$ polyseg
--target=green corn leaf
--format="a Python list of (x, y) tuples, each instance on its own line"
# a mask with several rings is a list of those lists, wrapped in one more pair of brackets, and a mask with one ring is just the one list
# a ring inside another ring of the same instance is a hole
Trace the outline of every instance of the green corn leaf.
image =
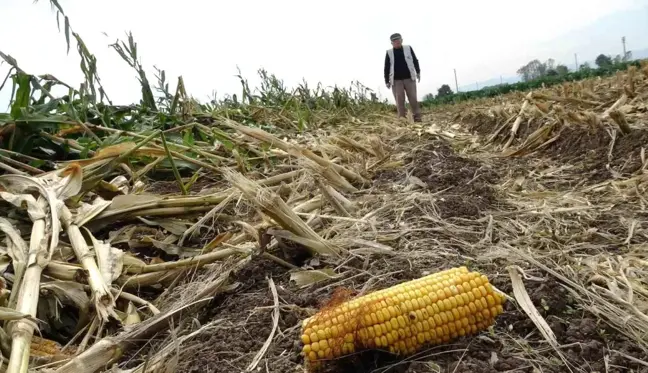
[(11, 111), (11, 115), (13, 119), (17, 119), (21, 117), (22, 113), (22, 109), (28, 107), (30, 103), (31, 91), (31, 76), (23, 73), (18, 73), (15, 77), (15, 83), (17, 84), (17, 88), (16, 95), (13, 101)]

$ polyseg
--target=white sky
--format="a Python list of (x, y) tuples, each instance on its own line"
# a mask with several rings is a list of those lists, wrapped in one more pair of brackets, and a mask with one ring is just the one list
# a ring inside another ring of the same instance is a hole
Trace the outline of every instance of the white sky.
[[(422, 73), (419, 96), (435, 91), (443, 83), (454, 85), (453, 68), (457, 68), (460, 85), (496, 77), (514, 75), (518, 67), (534, 58), (544, 59), (557, 56), (538, 55), (556, 49), (566, 56), (573, 55), (568, 42), (556, 41), (559, 36), (587, 25), (608, 14), (648, 5), (648, 0), (546, 0), (542, 1), (510, 0), (401, 1), (397, 7), (394, 1), (372, 0), (332, 0), (311, 3), (294, 0), (242, 0), (238, 1), (178, 0), (59, 0), (75, 29), (98, 59), (100, 76), (113, 102), (126, 104), (139, 100), (140, 92), (135, 74), (108, 45), (129, 31), (133, 32), (143, 64), (150, 69), (149, 80), (154, 81), (152, 65), (165, 69), (174, 83), (178, 75), (183, 75), (189, 93), (205, 101), (214, 90), (219, 94), (240, 92), (240, 85), (235, 77), (237, 64), (253, 85), (256, 81), (256, 70), (262, 67), (281, 78), (291, 87), (303, 78), (313, 85), (320, 81), (327, 85), (337, 84), (347, 86), (353, 80), (358, 80), (373, 89), (379, 89), (382, 97), (391, 98), (391, 94), (383, 85), (383, 63), (391, 32), (401, 32), (406, 44), (412, 45), (420, 61)], [(13, 56), (25, 71), (37, 74), (50, 73), (71, 84), (78, 85), (82, 79), (74, 46), (66, 57), (64, 35), (57, 30), (54, 15), (47, 0), (34, 4), (29, 0), (0, 0), (0, 50)], [(0, 113), (6, 109), (9, 91), (6, 87), (0, 94)], [(0, 79), (4, 78), (8, 67), (4, 64), (0, 68)]]

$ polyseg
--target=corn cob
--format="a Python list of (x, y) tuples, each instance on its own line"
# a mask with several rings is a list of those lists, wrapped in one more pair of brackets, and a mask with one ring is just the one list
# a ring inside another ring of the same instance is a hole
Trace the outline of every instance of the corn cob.
[(57, 342), (36, 336), (33, 336), (30, 347), (30, 355), (36, 357), (47, 357), (66, 356), (70, 357), (73, 356), (73, 353), (68, 351), (64, 352), (61, 345)]
[(495, 317), (503, 312), (504, 297), (493, 289), (486, 276), (476, 272), (469, 272), (466, 266), (443, 271), (372, 293), (321, 311), (303, 322), (301, 339), (303, 344), (302, 354), (311, 364), (319, 360), (337, 358), (354, 352), (360, 349), (383, 349), (397, 355), (411, 355), (427, 344), (438, 344), (462, 336), (474, 334), (487, 328), (493, 324)]

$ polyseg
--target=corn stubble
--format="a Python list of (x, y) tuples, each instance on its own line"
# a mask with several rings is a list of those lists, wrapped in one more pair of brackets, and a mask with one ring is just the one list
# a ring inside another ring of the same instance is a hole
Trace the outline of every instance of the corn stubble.
[(351, 354), (362, 349), (382, 349), (401, 356), (412, 355), (427, 345), (441, 344), (462, 336), (473, 335), (493, 325), (495, 318), (503, 312), (504, 297), (494, 290), (486, 276), (476, 272), (470, 272), (465, 266), (446, 270), (375, 292), (323, 310), (303, 322), (301, 340), (303, 344), (302, 355), (313, 368), (319, 367), (322, 360), (329, 360)]

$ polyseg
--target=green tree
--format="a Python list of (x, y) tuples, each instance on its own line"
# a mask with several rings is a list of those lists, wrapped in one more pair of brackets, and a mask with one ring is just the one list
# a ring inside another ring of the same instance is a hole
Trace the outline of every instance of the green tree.
[(596, 58), (595, 62), (598, 67), (601, 68), (612, 66), (613, 62), (612, 58), (609, 56), (602, 54), (601, 54)]
[(555, 69), (559, 76), (560, 75), (566, 75), (570, 72), (569, 71), (567, 67), (567, 66), (561, 64), (557, 65)]
[(545, 62), (540, 62), (539, 60), (535, 59), (518, 69), (517, 74), (521, 76), (523, 81), (528, 82), (537, 79), (541, 78), (548, 75), (550, 71), (555, 70), (555, 60), (549, 59)]
[(446, 96), (454, 94), (453, 93), (453, 92), (448, 84), (444, 84), (438, 89), (437, 98), (438, 98)]

